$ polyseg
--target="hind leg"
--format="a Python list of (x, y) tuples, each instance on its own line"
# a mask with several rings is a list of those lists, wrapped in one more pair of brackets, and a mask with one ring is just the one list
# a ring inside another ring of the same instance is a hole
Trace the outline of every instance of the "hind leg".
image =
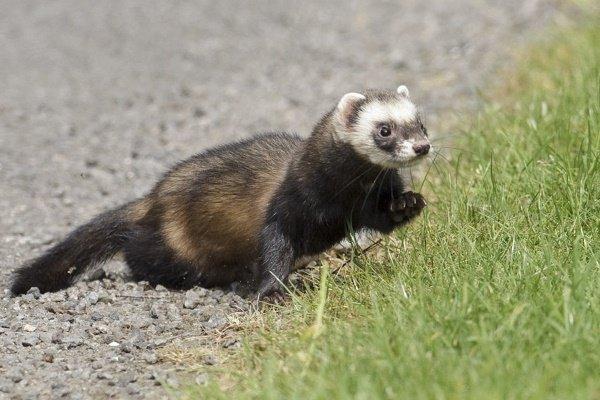
[(133, 279), (137, 281), (146, 280), (153, 286), (160, 284), (166, 287), (174, 289), (188, 289), (199, 284), (201, 280), (201, 274), (194, 265), (176, 260), (172, 251), (164, 245), (161, 237), (157, 234), (147, 230), (140, 229), (135, 231), (130, 239), (124, 248), (125, 259), (131, 272)]

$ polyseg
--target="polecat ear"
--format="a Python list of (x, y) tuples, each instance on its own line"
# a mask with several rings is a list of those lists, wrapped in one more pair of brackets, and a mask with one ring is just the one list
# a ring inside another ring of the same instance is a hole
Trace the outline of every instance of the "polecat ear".
[(344, 95), (340, 100), (336, 108), (336, 112), (338, 119), (343, 126), (347, 126), (349, 121), (352, 114), (355, 110), (355, 106), (357, 102), (367, 99), (363, 94), (351, 92)]
[(409, 98), (409, 92), (408, 88), (404, 85), (402, 85), (397, 88), (397, 92), (400, 96), (404, 97)]

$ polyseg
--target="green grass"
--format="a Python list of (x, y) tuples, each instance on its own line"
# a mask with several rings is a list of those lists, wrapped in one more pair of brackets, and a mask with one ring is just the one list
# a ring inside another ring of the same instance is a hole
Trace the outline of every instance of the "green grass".
[(368, 255), (355, 257), (342, 276), (334, 277), (324, 265), (317, 288), (295, 297), (292, 303), (267, 312), (263, 323), (247, 334), (246, 350), (222, 366), (223, 370), (208, 386), (188, 388), (183, 396), (231, 399), (335, 399), (422, 399), (600, 399), (600, 21), (585, 28), (560, 32), (522, 56), (521, 66), (511, 73), (504, 88), (496, 92), (483, 111), (451, 144), (465, 151), (454, 151), (450, 163), (440, 159), (430, 171), (424, 191), (432, 201), (425, 215), (407, 229), (397, 232), (398, 240), (386, 245), (384, 258), (376, 261)]

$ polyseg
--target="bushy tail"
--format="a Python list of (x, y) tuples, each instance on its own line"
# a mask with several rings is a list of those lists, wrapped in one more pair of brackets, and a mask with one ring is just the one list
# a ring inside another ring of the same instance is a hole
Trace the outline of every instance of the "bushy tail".
[(128, 214), (128, 208), (132, 202), (116, 209), (101, 214), (86, 224), (81, 226), (69, 234), (63, 241), (51, 248), (44, 254), (17, 269), (11, 287), (12, 294), (17, 295), (25, 293), (32, 287), (38, 287), (41, 292), (49, 292), (63, 289), (71, 285), (75, 279), (91, 267), (108, 260), (121, 250), (127, 239), (129, 229)]

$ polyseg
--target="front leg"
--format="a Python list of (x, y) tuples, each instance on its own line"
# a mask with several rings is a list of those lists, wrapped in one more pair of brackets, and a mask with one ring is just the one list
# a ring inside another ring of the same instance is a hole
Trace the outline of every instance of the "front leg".
[(294, 262), (294, 253), (293, 248), (289, 240), (277, 222), (271, 222), (264, 227), (260, 236), (260, 258), (257, 272), (256, 270), (258, 283), (257, 288), (257, 294), (259, 299), (274, 293), (281, 292), (283, 288), (281, 284), (286, 281), (293, 268)]
[(410, 191), (402, 193), (397, 199), (392, 200), (390, 207), (391, 218), (398, 224), (405, 224), (409, 222), (421, 213), (426, 204), (424, 197), (419, 193)]
[(380, 198), (378, 202), (373, 199), (361, 212), (358, 219), (359, 223), (358, 228), (366, 227), (387, 234), (397, 227), (406, 224), (419, 215), (422, 210), (427, 204), (421, 194), (409, 191), (393, 196)]

